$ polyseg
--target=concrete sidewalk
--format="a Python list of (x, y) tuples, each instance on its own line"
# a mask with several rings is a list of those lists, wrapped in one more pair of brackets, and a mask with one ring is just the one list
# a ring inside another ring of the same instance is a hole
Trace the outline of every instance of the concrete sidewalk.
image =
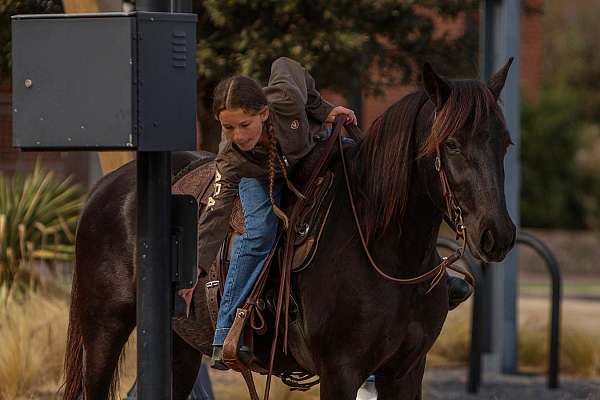
[(561, 377), (561, 387), (555, 391), (547, 389), (545, 376), (485, 374), (482, 380), (483, 383), (478, 394), (472, 395), (466, 393), (466, 387), (467, 373), (466, 369), (452, 369), (430, 368), (426, 370), (424, 381), (424, 400), (431, 400), (600, 400), (600, 381), (589, 380)]

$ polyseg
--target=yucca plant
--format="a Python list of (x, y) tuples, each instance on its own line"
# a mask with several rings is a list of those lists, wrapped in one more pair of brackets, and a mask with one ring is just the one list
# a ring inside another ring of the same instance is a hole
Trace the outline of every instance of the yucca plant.
[(33, 260), (68, 260), (73, 259), (76, 224), (83, 205), (83, 197), (81, 188), (72, 182), (71, 176), (59, 182), (52, 171), (43, 170), (38, 160), (32, 173), (27, 175), (15, 174), (10, 180), (0, 175), (0, 285), (6, 285), (10, 290), (14, 284), (31, 283), (34, 276), (31, 267)]

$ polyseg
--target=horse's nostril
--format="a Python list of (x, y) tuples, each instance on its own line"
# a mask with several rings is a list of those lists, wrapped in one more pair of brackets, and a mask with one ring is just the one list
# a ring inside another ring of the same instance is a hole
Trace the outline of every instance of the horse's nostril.
[(495, 241), (492, 233), (490, 229), (486, 229), (483, 234), (481, 240), (481, 249), (486, 253), (491, 253), (494, 247)]

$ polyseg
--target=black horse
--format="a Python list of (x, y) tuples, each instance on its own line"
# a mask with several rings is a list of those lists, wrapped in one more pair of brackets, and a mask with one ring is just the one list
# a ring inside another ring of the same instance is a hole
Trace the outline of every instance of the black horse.
[[(441, 260), (436, 250), (436, 240), (443, 218), (452, 224), (453, 218), (447, 211), (439, 170), (444, 171), (456, 204), (461, 208), (469, 250), (483, 261), (501, 261), (514, 244), (516, 231), (505, 207), (503, 159), (511, 142), (498, 102), (510, 65), (510, 61), (486, 83), (472, 80), (448, 81), (440, 77), (427, 64), (423, 73), (424, 89), (408, 95), (390, 107), (370, 128), (364, 140), (345, 154), (362, 231), (373, 259), (384, 272), (395, 277), (408, 278), (423, 274), (439, 265)], [(375, 374), (379, 400), (420, 399), (426, 355), (439, 334), (448, 310), (447, 286), (443, 279), (429, 292), (430, 282), (412, 285), (399, 285), (375, 272), (364, 251), (352, 213), (343, 174), (337, 173), (335, 203), (312, 266), (296, 276), (296, 285), (302, 316), (304, 337), (289, 337), (290, 342), (302, 341), (303, 346), (290, 346), (291, 354), (302, 368), (320, 376), (320, 397), (325, 400), (353, 400), (361, 383), (371, 374)], [(76, 259), (66, 360), (65, 399), (76, 399), (84, 392), (86, 399), (105, 399), (114, 394), (118, 360), (123, 346), (135, 326), (136, 295), (135, 278), (135, 165), (130, 163), (103, 178), (92, 191), (80, 220), (76, 243)], [(212, 331), (203, 291), (197, 290), (193, 300), (197, 318), (174, 320), (173, 355), (174, 399), (185, 399), (192, 388), (203, 354), (211, 354)], [(177, 161), (183, 165), (190, 160)]]

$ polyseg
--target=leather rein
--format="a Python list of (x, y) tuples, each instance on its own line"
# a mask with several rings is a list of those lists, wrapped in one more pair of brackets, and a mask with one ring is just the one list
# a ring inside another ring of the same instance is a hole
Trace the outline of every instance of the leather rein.
[[(346, 187), (356, 227), (359, 234), (363, 249), (372, 267), (379, 275), (388, 280), (403, 285), (408, 285), (417, 284), (431, 280), (431, 284), (426, 293), (428, 293), (435, 288), (445, 274), (446, 270), (450, 269), (464, 276), (465, 280), (474, 287), (474, 280), (471, 274), (462, 268), (453, 264), (463, 256), (466, 245), (466, 228), (463, 222), (462, 211), (460, 207), (457, 203), (449, 184), (447, 176), (442, 166), (439, 145), (436, 149), (435, 168), (438, 173), (445, 202), (447, 216), (452, 222), (452, 228), (456, 234), (456, 239), (461, 241), (461, 245), (454, 253), (447, 257), (442, 257), (442, 261), (435, 267), (427, 272), (412, 278), (401, 278), (392, 276), (386, 273), (377, 265), (370, 252), (362, 230), (355, 203), (347, 166), (343, 149), (342, 136), (338, 134), (338, 141)], [(359, 128), (353, 125), (348, 125), (346, 129), (352, 138), (357, 141), (361, 139), (362, 133)]]

